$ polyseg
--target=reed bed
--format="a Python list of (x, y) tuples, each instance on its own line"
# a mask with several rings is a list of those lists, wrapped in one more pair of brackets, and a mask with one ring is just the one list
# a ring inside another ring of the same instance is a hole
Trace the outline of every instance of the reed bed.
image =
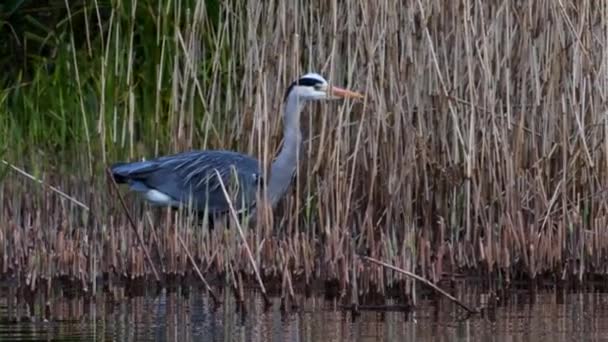
[[(242, 228), (264, 282), (274, 282), (284, 297), (322, 280), (344, 293), (383, 293), (395, 285), (412, 294), (414, 284), (402, 276), (361, 261), (356, 255), (364, 254), (437, 282), (465, 275), (488, 277), (505, 286), (519, 279), (583, 280), (607, 274), (608, 250), (606, 191), (608, 173), (608, 125), (605, 114), (607, 79), (605, 47), (608, 37), (607, 4), (593, 1), (478, 1), (416, 0), (278, 2), (274, 1), (136, 1), (84, 2), (50, 34), (54, 53), (30, 64), (28, 72), (7, 78), (0, 99), (3, 158), (88, 205), (89, 211), (6, 168), (0, 186), (0, 273), (5, 279), (14, 277), (34, 288), (38, 282), (65, 278), (91, 290), (101, 278), (142, 279), (151, 277), (151, 268), (102, 170), (114, 160), (133, 160), (195, 148), (234, 149), (255, 155), (268, 166), (281, 143), (281, 99), (289, 82), (311, 69), (327, 76), (333, 83), (366, 92), (366, 101), (310, 105), (303, 120), (306, 142), (294, 186), (272, 215), (266, 215), (253, 227)], [(190, 252), (205, 277), (234, 285), (237, 294), (253, 278), (253, 268), (236, 229), (203, 229), (182, 213), (148, 208), (136, 197), (127, 194), (129, 210), (163, 280), (195, 274), (186, 253)]]

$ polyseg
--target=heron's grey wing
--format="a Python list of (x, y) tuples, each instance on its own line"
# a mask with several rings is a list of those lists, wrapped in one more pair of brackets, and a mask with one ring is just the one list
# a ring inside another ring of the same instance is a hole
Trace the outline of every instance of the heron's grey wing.
[(238, 210), (249, 208), (255, 204), (256, 192), (261, 180), (261, 175), (258, 161), (247, 155), (229, 151), (192, 151), (164, 157), (146, 162), (142, 162), (136, 167), (132, 165), (128, 177), (148, 188), (156, 190), (170, 197), (175, 201), (191, 205), (198, 210), (207, 210), (211, 213), (223, 212), (228, 210), (229, 206), (220, 184), (220, 178), (229, 193), (234, 194), (231, 197), (234, 207)]
[(229, 194), (234, 207), (238, 211), (249, 208), (255, 204), (257, 188), (259, 184), (261, 174), (258, 161), (247, 155), (229, 151), (205, 151), (191, 158), (186, 162), (172, 162), (173, 170), (178, 171), (174, 173), (180, 176), (177, 185), (178, 191), (182, 196), (178, 199), (185, 204), (192, 199), (194, 205), (200, 210), (208, 209), (211, 213), (229, 211), (229, 206), (224, 191), (221, 186), (221, 182)]

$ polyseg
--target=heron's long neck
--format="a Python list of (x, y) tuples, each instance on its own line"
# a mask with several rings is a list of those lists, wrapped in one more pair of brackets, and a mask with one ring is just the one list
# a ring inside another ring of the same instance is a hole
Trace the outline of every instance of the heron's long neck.
[(270, 176), (268, 188), (268, 192), (273, 208), (287, 190), (292, 180), (298, 164), (299, 153), (302, 142), (302, 137), (300, 129), (300, 112), (303, 104), (293, 92), (287, 98), (285, 106), (283, 131), (284, 139), (282, 149), (274, 161), (271, 166)]

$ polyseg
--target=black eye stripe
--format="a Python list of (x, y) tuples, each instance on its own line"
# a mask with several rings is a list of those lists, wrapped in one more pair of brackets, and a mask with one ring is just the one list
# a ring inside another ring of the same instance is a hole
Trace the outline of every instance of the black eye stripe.
[(293, 88), (294, 87), (298, 85), (301, 86), (310, 86), (312, 87), (323, 84), (323, 82), (315, 78), (306, 77), (302, 77), (296, 81), (291, 84), (286, 91), (284, 98), (286, 99), (289, 94)]
[(322, 84), (323, 82), (317, 79), (313, 78), (300, 78), (297, 82), (298, 85), (305, 86), (313, 86)]

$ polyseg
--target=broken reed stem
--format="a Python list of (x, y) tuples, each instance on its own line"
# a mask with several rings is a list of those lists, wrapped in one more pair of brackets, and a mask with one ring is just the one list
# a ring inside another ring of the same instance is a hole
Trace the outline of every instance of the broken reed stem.
[(37, 178), (24, 170), (0, 158), (0, 162), (6, 165), (13, 170), (23, 176), (31, 180), (40, 184), (45, 188), (55, 193), (61, 197), (67, 200), (83, 209), (88, 212), (90, 212), (90, 208), (86, 205), (78, 200), (57, 188), (53, 186), (44, 183), (41, 179)]
[(202, 274), (202, 273), (196, 264), (194, 259), (191, 254), (186, 245), (181, 237), (181, 235), (176, 228), (176, 233), (180, 243), (197, 274), (211, 296), (214, 301), (215, 304), (220, 304), (221, 302), (215, 294), (210, 286)]
[(469, 307), (465, 304), (428, 280), (411, 272), (402, 269), (397, 267), (373, 258), (367, 256), (359, 255), (362, 260), (370, 262), (384, 267), (405, 275), (409, 277), (413, 278), (427, 285), (464, 309), (468, 312), (472, 314), (478, 313), (478, 311)]
[(119, 190), (118, 185), (115, 180), (110, 169), (111, 168), (106, 168), (106, 171), (111, 183), (113, 188), (116, 193), (133, 230), (135, 234), (137, 239), (143, 250), (149, 265), (153, 272), (157, 283), (160, 283), (160, 278), (153, 263), (146, 246), (145, 245), (143, 239), (140, 235), (138, 231), (135, 223), (125, 203), (122, 195)]
[(407, 312), (411, 310), (411, 307), (408, 305), (399, 304), (395, 305), (362, 305), (353, 304), (349, 305), (342, 305), (338, 306), (342, 309), (358, 312), (359, 311), (366, 311), (387, 312)]
[(268, 298), (265, 287), (262, 280), (247, 241), (245, 237), (239, 222), (238, 216), (234, 208), (221, 176), (217, 170), (215, 170), (219, 182), (230, 209), (230, 212), (234, 221), (240, 236), (243, 241), (247, 254), (254, 271), (262, 293), (264, 300), (267, 305), (272, 304)]

